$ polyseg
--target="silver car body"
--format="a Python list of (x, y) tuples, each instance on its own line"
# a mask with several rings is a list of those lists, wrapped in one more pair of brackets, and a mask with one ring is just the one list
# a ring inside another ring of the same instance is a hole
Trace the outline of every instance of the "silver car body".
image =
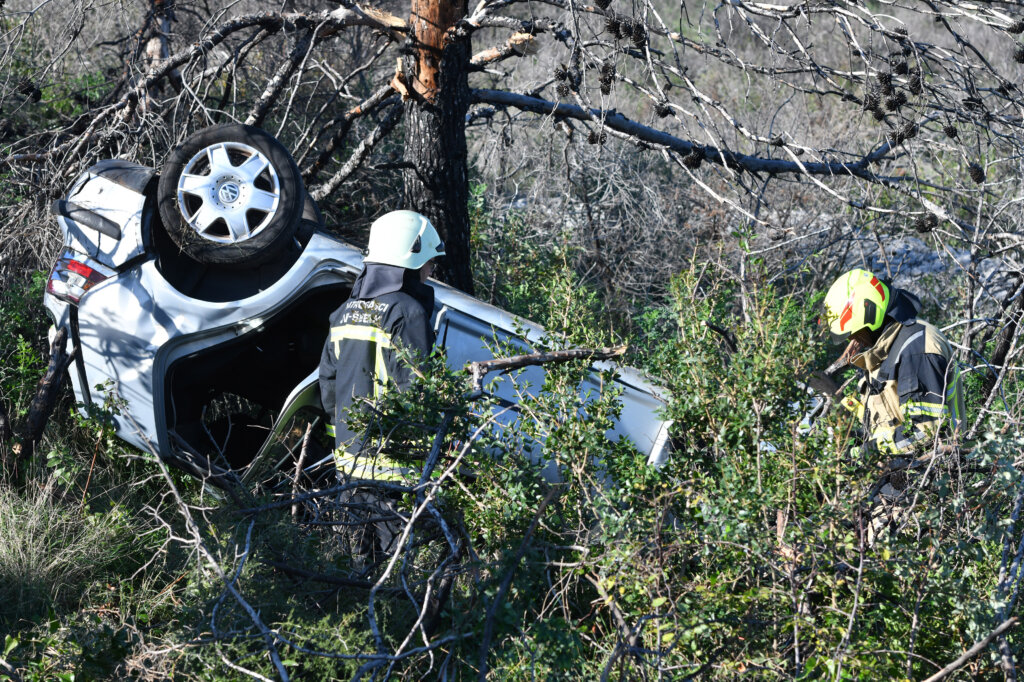
[[(233, 348), (246, 353), (247, 344), (258, 344), (265, 329), (315, 291), (336, 291), (333, 307), (343, 303), (345, 287), (352, 283), (362, 268), (362, 252), (351, 245), (319, 229), (310, 235), (295, 260), (273, 282), (237, 300), (211, 301), (187, 295), (170, 283), (159, 265), (152, 234), (154, 170), (120, 161), (105, 162), (84, 173), (73, 186), (57, 217), (65, 242), (64, 262), (88, 263), (89, 267), (73, 266), (74, 273), (56, 266), (44, 301), (56, 327), (70, 327), (69, 351), (77, 345), (78, 355), (70, 373), (76, 397), (85, 407), (115, 398), (114, 418), (119, 436), (136, 447), (166, 456), (172, 451), (176, 416), (174, 380), (176, 366), (190, 386), (202, 386), (204, 365), (188, 365), (212, 349)], [(509, 340), (524, 353), (546, 334), (543, 328), (432, 280), (436, 295), (436, 332), (451, 368), (462, 369), (469, 361), (491, 359), (494, 346)], [(661, 465), (667, 456), (668, 423), (661, 414), (666, 394), (631, 368), (619, 368), (615, 380), (621, 390), (622, 413), (611, 435), (628, 437), (653, 465)], [(315, 399), (316, 365), (302, 369), (302, 375), (292, 386), (280, 387), (274, 418), (278, 425), (294, 411), (292, 406)], [(488, 384), (489, 391), (514, 404), (523, 385), (535, 392), (543, 385), (543, 367), (530, 367), (516, 379), (501, 376)], [(76, 306), (61, 295), (92, 268), (98, 281), (82, 294)], [(601, 378), (595, 371), (581, 391), (598, 390)], [(498, 420), (507, 427), (516, 421), (514, 409)], [(278, 360), (270, 357), (264, 367), (245, 367), (258, 375)], [(97, 225), (88, 212), (106, 221)]]

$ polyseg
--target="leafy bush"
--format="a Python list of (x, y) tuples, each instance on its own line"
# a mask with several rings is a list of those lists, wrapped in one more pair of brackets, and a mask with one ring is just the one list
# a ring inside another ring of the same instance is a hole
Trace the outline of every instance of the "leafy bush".
[(39, 381), (46, 369), (46, 331), (49, 326), (48, 320), (39, 307), (46, 278), (44, 273), (35, 273), (30, 280), (16, 283), (0, 292), (0, 320), (4, 321), (4, 334), (0, 336), (0, 398), (8, 406), (11, 418), (15, 420), (25, 415)]
[[(275, 676), (265, 634), (224, 585), (227, 578), (265, 626), (283, 666), (291, 676), (350, 679), (362, 672), (411, 679), (476, 677), (481, 669), (502, 680), (680, 677), (710, 679), (913, 679), (927, 677), (1019, 610), (1019, 550), (1020, 438), (996, 429), (968, 449), (935, 457), (919, 467), (885, 474), (882, 457), (855, 459), (847, 454), (854, 426), (847, 415), (833, 410), (809, 431), (798, 427), (809, 397), (799, 384), (835, 350), (816, 336), (817, 300), (785, 293), (784, 283), (746, 288), (691, 268), (673, 280), (671, 303), (644, 311), (631, 352), (672, 393), (664, 415), (674, 421), (672, 459), (654, 471), (631, 443), (607, 438), (620, 407), (610, 372), (591, 391), (582, 390), (589, 363), (578, 361), (503, 376), (518, 394), (519, 414), (491, 428), (503, 408), (494, 399), (472, 397), (466, 373), (447, 369), (442, 356), (431, 357), (425, 377), (404, 393), (391, 392), (361, 419), (382, 434), (387, 453), (416, 467), (435, 446), (440, 455), (437, 471), (454, 470), (391, 497), (405, 519), (423, 510), (392, 567), (389, 556), (357, 561), (351, 555), (351, 523), (373, 523), (344, 513), (353, 506), (330, 496), (303, 501), (293, 510), (280, 489), (242, 514), (185, 476), (152, 477), (156, 464), (120, 445), (102, 419), (77, 420), (58, 413), (45, 440), (49, 464), (36, 470), (28, 493), (0, 493), (0, 598), (17, 606), (3, 613), (12, 632), (7, 655), (25, 679), (114, 679), (144, 673), (186, 679), (236, 679), (241, 667), (263, 676)], [(601, 299), (564, 266), (552, 266), (523, 303), (551, 332), (537, 350), (618, 342), (606, 329)], [(969, 674), (985, 679), (999, 674), (1000, 656), (990, 647), (969, 662)], [(28, 346), (37, 346), (46, 327), (30, 316), (21, 323)], [(887, 506), (876, 494), (882, 481), (894, 481), (906, 492)], [(1019, 636), (1011, 630), (1005, 642), (1019, 649)]]

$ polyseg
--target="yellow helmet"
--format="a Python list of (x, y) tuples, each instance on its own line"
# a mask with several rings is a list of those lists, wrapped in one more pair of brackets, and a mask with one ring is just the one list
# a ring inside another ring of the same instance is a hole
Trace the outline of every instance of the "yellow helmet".
[(865, 328), (875, 332), (883, 326), (885, 314), (889, 306), (891, 297), (889, 287), (872, 273), (862, 269), (854, 269), (840, 276), (830, 288), (824, 300), (825, 318), (834, 342), (839, 343), (845, 342), (851, 335)]

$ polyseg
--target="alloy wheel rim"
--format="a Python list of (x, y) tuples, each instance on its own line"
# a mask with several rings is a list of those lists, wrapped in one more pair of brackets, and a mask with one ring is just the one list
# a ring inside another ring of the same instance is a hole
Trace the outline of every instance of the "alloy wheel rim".
[(264, 153), (248, 145), (238, 142), (223, 142), (204, 147), (187, 162), (178, 179), (177, 190), (178, 208), (187, 225), (203, 239), (222, 244), (235, 244), (251, 239), (266, 229), (276, 215), (281, 203), (281, 183), (275, 167)]

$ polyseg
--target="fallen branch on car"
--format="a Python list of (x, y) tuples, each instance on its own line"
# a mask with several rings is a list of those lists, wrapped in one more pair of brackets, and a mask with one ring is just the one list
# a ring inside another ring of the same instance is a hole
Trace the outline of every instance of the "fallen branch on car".
[(623, 355), (627, 349), (626, 345), (598, 349), (590, 348), (571, 349), (556, 351), (532, 353), (483, 361), (472, 362), (467, 369), (471, 374), (474, 392), (481, 392), (483, 378), (489, 373), (495, 371), (507, 371), (528, 366), (540, 365), (557, 362), (563, 362), (580, 359), (601, 360), (606, 360)]

